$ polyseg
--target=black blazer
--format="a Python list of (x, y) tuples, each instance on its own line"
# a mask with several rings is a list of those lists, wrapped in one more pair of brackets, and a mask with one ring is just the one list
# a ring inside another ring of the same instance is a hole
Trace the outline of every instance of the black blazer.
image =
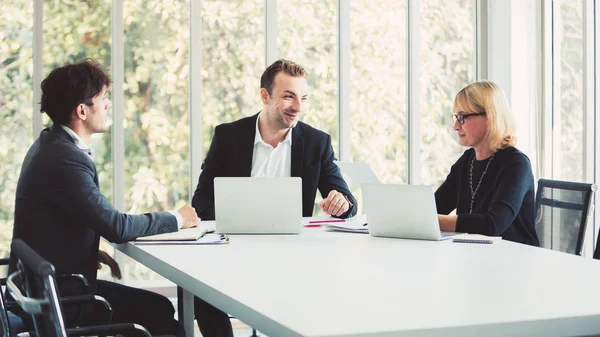
[[(95, 292), (99, 242), (100, 235), (111, 242), (120, 243), (129, 241), (141, 236), (174, 231), (178, 231), (176, 218), (168, 212), (152, 213), (141, 215), (133, 215), (121, 213), (112, 206), (100, 192), (96, 168), (90, 157), (75, 145), (74, 140), (58, 124), (44, 130), (28, 151), (22, 166), (16, 194), (13, 237), (22, 239), (41, 255), (55, 266), (57, 274), (81, 273), (88, 279), (91, 289)], [(12, 255), (9, 270), (15, 270), (15, 261)]]
[[(215, 220), (214, 199), (214, 177), (250, 177), (251, 173), (256, 125), (258, 114), (230, 123), (222, 124), (216, 127), (210, 149), (202, 166), (202, 170), (197, 187), (193, 197), (192, 204), (200, 218), (204, 220)], [(348, 197), (354, 206), (341, 216), (345, 218), (356, 214), (357, 203), (341, 175), (338, 167), (333, 163), (335, 159), (330, 135), (299, 121), (292, 134), (292, 148), (291, 177), (302, 177), (302, 190), (303, 216), (312, 216), (317, 187), (324, 199), (331, 190), (335, 190)]]

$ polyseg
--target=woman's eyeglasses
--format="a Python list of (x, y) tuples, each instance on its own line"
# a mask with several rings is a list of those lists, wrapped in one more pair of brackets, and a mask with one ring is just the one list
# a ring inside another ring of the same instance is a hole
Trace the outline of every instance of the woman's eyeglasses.
[(457, 120), (460, 125), (464, 125), (465, 121), (465, 119), (469, 117), (476, 116), (484, 115), (487, 113), (485, 112), (478, 112), (480, 113), (464, 114), (460, 113), (458, 114), (454, 114), (452, 115), (453, 123), (457, 123)]

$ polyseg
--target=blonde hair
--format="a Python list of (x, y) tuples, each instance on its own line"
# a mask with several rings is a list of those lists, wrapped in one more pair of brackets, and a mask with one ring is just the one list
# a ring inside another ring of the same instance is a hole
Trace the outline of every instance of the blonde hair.
[(486, 112), (486, 116), (488, 120), (488, 126), (486, 134), (486, 138), (493, 151), (516, 145), (516, 139), (515, 135), (516, 129), (507, 98), (503, 90), (496, 84), (490, 81), (485, 80), (476, 82), (466, 86), (457, 93), (454, 102), (454, 106), (455, 110), (463, 111), (469, 113), (473, 113)]

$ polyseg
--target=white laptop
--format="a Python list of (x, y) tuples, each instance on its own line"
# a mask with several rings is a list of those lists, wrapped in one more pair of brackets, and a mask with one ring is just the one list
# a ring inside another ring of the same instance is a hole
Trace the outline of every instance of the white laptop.
[(373, 184), (364, 184), (362, 188), (363, 200), (368, 222), (369, 233), (373, 236), (428, 240), (438, 241), (450, 238), (464, 233), (444, 233), (440, 231), (433, 189), (429, 186), (413, 185)]
[(215, 177), (214, 184), (216, 232), (230, 234), (297, 234), (303, 229), (302, 216), (302, 193), (301, 178), (297, 177), (286, 178), (282, 177), (262, 177), (258, 178), (242, 177)]
[(353, 181), (361, 185), (369, 183), (380, 183), (379, 179), (368, 164), (364, 162), (355, 162), (333, 161), (340, 169), (346, 175)]

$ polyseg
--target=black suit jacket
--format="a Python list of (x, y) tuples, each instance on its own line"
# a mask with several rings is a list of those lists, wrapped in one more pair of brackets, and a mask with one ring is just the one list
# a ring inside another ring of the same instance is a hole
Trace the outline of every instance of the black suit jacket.
[[(120, 243), (132, 240), (140, 236), (177, 231), (177, 220), (172, 214), (165, 212), (136, 215), (121, 213), (112, 206), (100, 192), (96, 168), (90, 157), (75, 145), (74, 140), (57, 124), (43, 131), (28, 151), (23, 163), (16, 193), (13, 238), (21, 238), (42, 256), (54, 265), (58, 274), (81, 273), (88, 279), (91, 289), (95, 292), (99, 242), (100, 235), (111, 242)], [(10, 270), (15, 270), (15, 258), (11, 256)]]
[[(231, 123), (223, 124), (216, 127), (212, 143), (202, 167), (202, 172), (199, 178), (198, 185), (193, 197), (192, 204), (200, 218), (204, 220), (215, 220), (214, 199), (214, 177), (250, 177), (251, 173), (256, 125), (258, 114)], [(331, 190), (335, 190), (348, 197), (354, 206), (341, 216), (345, 218), (356, 214), (357, 204), (341, 174), (338, 167), (333, 163), (335, 159), (330, 135), (299, 121), (292, 134), (292, 148), (291, 177), (302, 177), (302, 190), (303, 216), (312, 216), (317, 187), (324, 199)]]

